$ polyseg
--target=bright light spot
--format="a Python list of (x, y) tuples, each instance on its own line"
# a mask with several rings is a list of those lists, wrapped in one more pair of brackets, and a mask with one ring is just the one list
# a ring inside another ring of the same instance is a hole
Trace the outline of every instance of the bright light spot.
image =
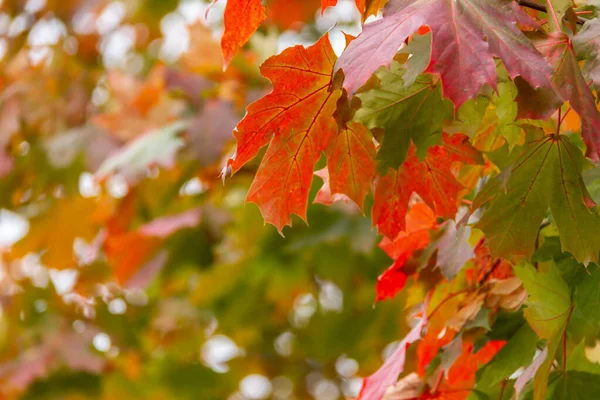
[(94, 177), (94, 175), (88, 172), (83, 172), (79, 177), (79, 191), (82, 197), (86, 197), (87, 198), (92, 197), (96, 197), (100, 195), (101, 189), (100, 185)]
[(128, 192), (129, 188), (127, 183), (125, 177), (119, 174), (114, 174), (109, 177), (106, 184), (109, 193), (112, 197), (117, 198), (122, 198), (126, 196)]
[(217, 335), (210, 338), (202, 345), (201, 356), (206, 365), (218, 373), (224, 373), (229, 371), (229, 368), (226, 363), (230, 360), (242, 354), (242, 352), (230, 338), (224, 335)]
[(322, 281), (321, 284), (319, 296), (319, 302), (321, 306), (324, 311), (330, 311), (341, 312), (343, 307), (343, 294), (340, 288), (333, 283), (328, 281)]
[(198, 1), (181, 1), (178, 7), (178, 11), (184, 18), (187, 24), (191, 24), (195, 22), (204, 17), (205, 10), (205, 6), (202, 2)]
[(94, 336), (93, 341), (93, 345), (98, 351), (103, 352), (107, 352), (111, 347), (111, 340), (109, 336), (105, 333), (99, 333)]
[(12, 21), (8, 29), (8, 36), (13, 37), (17, 36), (24, 32), (28, 25), (28, 17), (30, 17), (26, 14), (21, 14), (12, 20)]
[(65, 37), (67, 33), (65, 25), (57, 18), (50, 19), (43, 19), (36, 22), (29, 32), (28, 39), (29, 46), (49, 46), (57, 44), (61, 38)]
[(126, 9), (124, 3), (119, 1), (115, 1), (107, 5), (99, 16), (96, 21), (96, 28), (99, 34), (103, 35), (113, 30), (119, 26), (125, 15)]
[(208, 187), (198, 177), (194, 177), (188, 181), (183, 184), (180, 190), (180, 194), (183, 195), (192, 196), (200, 194), (206, 191)]
[(353, 377), (357, 373), (359, 366), (357, 361), (351, 358), (349, 358), (345, 355), (341, 355), (336, 361), (335, 367), (338, 374), (343, 377), (348, 378)]
[(274, 344), (275, 349), (279, 355), (284, 357), (288, 357), (292, 354), (293, 348), (292, 349), (293, 342), (295, 338), (292, 332), (284, 332), (275, 339)]
[(108, 68), (114, 68), (123, 67), (125, 64), (127, 54), (133, 49), (136, 39), (136, 32), (134, 26), (126, 25), (120, 27), (108, 35), (102, 40), (101, 45), (104, 65)]
[(186, 20), (178, 13), (170, 13), (162, 18), (160, 25), (164, 38), (160, 52), (160, 57), (167, 61), (175, 61), (188, 49), (190, 40), (189, 31), (186, 24)]
[(127, 306), (124, 300), (119, 298), (118, 298), (111, 301), (108, 306), (108, 309), (111, 314), (120, 315), (124, 314), (126, 312)]
[(27, 233), (29, 229), (29, 223), (27, 219), (14, 212), (4, 209), (0, 209), (0, 247), (9, 247), (24, 237)]
[(25, 11), (31, 14), (33, 14), (43, 9), (46, 4), (46, 0), (30, 0), (26, 3), (25, 7)]
[(242, 379), (239, 386), (241, 392), (243, 396), (249, 399), (256, 400), (265, 399), (271, 394), (272, 390), (272, 385), (270, 381), (265, 377), (261, 375), (257, 374), (251, 374)]
[(294, 308), (292, 316), (292, 324), (296, 327), (306, 327), (310, 319), (315, 312), (317, 308), (317, 302), (313, 294), (309, 293), (299, 295), (294, 302)]
[(63, 295), (71, 292), (77, 281), (79, 271), (70, 268), (63, 270), (50, 269), (49, 272), (50, 279), (54, 286), (56, 291), (58, 295)]

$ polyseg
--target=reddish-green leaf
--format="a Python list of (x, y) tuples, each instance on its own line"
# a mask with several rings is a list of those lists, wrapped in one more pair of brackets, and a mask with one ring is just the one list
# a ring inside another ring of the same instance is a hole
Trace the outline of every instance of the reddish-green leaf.
[[(600, 114), (596, 107), (595, 100), (581, 72), (569, 37), (563, 33), (554, 33), (535, 41), (536, 46), (549, 61), (554, 69), (551, 81), (553, 90), (564, 100), (569, 102), (571, 106), (579, 115), (581, 119), (581, 127), (582, 135), (587, 146), (586, 155), (596, 162), (600, 157)], [(532, 116), (545, 119), (556, 110), (551, 103), (549, 108), (539, 107), (535, 108)], [(521, 103), (530, 103), (530, 97), (520, 96)]]
[(444, 94), (458, 106), (477, 95), (484, 83), (496, 88), (496, 69), (494, 57), (502, 59), (511, 78), (521, 76), (534, 87), (548, 86), (552, 70), (536, 49), (517, 27), (516, 22), (531, 27), (537, 27), (536, 23), (512, 1), (506, 0), (491, 1), (483, 0), (391, 0), (384, 9), (384, 19), (365, 25), (362, 33), (350, 44), (337, 63), (337, 67), (343, 69), (346, 77), (344, 86), (351, 95), (382, 65), (388, 66), (404, 41), (422, 25), (430, 26), (433, 36), (429, 71), (441, 74)]

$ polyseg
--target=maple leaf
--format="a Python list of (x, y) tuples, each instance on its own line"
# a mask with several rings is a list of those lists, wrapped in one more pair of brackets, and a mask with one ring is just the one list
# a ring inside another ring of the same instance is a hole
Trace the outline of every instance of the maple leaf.
[[(364, 379), (362, 388), (356, 400), (364, 400), (381, 399), (385, 393), (387, 389), (395, 383), (399, 374), (403, 371), (408, 346), (416, 341), (421, 339), (421, 335), (423, 328), (427, 324), (427, 320), (424, 315), (419, 321), (403, 339), (399, 343), (397, 348), (389, 357), (385, 362), (375, 373)], [(427, 308), (425, 304), (424, 310)]]
[(578, 113), (581, 119), (581, 133), (587, 147), (586, 155), (594, 161), (600, 160), (600, 114), (597, 109), (594, 97), (583, 76), (574, 53), (573, 46), (568, 36), (561, 32), (555, 32), (545, 36), (533, 36), (533, 43), (546, 58), (554, 69), (551, 79), (552, 88), (533, 91), (526, 83), (517, 81), (519, 110), (519, 117), (539, 119), (547, 119), (555, 112), (557, 107), (563, 101), (569, 101), (570, 106)]
[(551, 263), (548, 272), (541, 272), (525, 262), (514, 268), (515, 273), (529, 294), (524, 312), (525, 317), (531, 327), (535, 331), (539, 338), (548, 340), (547, 356), (535, 375), (534, 382), (536, 399), (543, 399), (547, 388), (548, 376), (557, 350), (573, 309), (570, 290), (564, 281), (555, 265)]
[[(376, 173), (375, 168), (375, 145), (368, 129), (362, 124), (350, 121), (337, 135), (332, 141), (326, 152), (327, 157), (328, 183), (329, 196), (344, 195), (354, 201), (362, 211), (363, 201), (371, 186), (372, 181)], [(315, 202), (323, 203), (315, 198)], [(324, 204), (331, 204), (330, 200)]]
[(494, 357), (491, 362), (482, 368), (478, 375), (479, 377), (476, 387), (477, 390), (486, 393), (497, 385), (501, 383), (505, 376), (509, 376), (515, 371), (531, 363), (534, 357), (538, 340), (537, 336), (526, 323), (510, 338), (506, 344)]
[(593, 233), (600, 222), (600, 218), (582, 180), (581, 173), (587, 162), (580, 150), (564, 135), (544, 135), (536, 130), (521, 150), (515, 149), (514, 153), (518, 154), (514, 162), (495, 179), (491, 180), (478, 195), (474, 203), (474, 209), (489, 201), (490, 205), (476, 226), (485, 233), (489, 249), (497, 256), (506, 257), (517, 255), (530, 256), (534, 249), (539, 227), (549, 207), (559, 232), (562, 250), (569, 252), (579, 261), (585, 264), (597, 260), (600, 247), (600, 238)]
[(314, 167), (322, 151), (326, 150), (338, 131), (337, 124), (333, 116), (337, 100), (341, 94), (340, 90), (331, 91), (331, 75), (336, 57), (326, 34), (315, 44), (307, 48), (297, 46), (287, 49), (279, 55), (269, 58), (261, 67), (261, 73), (273, 82), (273, 92), (248, 106), (247, 114), (234, 131), (237, 142), (236, 154), (228, 163), (233, 173), (257, 154), (260, 148), (271, 141), (249, 190), (247, 201), (257, 203), (266, 221), (273, 224), (280, 232), (285, 225), (291, 225), (291, 214), (295, 213), (305, 220), (308, 193), (312, 180)]
[(466, 136), (458, 134), (450, 136), (444, 133), (441, 145), (430, 147), (423, 161), (418, 158), (414, 146), (410, 146), (407, 158), (398, 170), (391, 170), (384, 176), (377, 178), (372, 213), (372, 219), (373, 225), (378, 227), (379, 232), (389, 237), (395, 237), (406, 228), (405, 219), (409, 201), (413, 192), (418, 194), (434, 211), (437, 216), (452, 217), (456, 214), (459, 197), (459, 192), (463, 189), (463, 185), (458, 182), (452, 171), (452, 163), (465, 163), (474, 164), (483, 162), (480, 153), (469, 144)]
[(386, 129), (382, 144), (377, 155), (380, 172), (386, 172), (388, 168), (398, 168), (405, 159), (411, 141), (416, 144), (418, 158), (423, 158), (429, 146), (439, 144), (442, 134), (442, 122), (452, 116), (452, 107), (450, 103), (442, 99), (439, 78), (426, 74), (418, 76), (413, 84), (405, 88), (404, 76), (406, 70), (402, 64), (393, 62), (389, 71), (383, 70), (377, 73), (380, 83), (378, 88), (362, 92), (357, 95), (361, 101), (361, 108), (355, 113), (355, 118), (371, 128), (380, 127)]
[(575, 50), (579, 58), (585, 59), (585, 62), (583, 66), (583, 72), (593, 83), (594, 87), (597, 91), (600, 87), (600, 60), (598, 59), (600, 48), (600, 19), (596, 18), (585, 22), (582, 28), (577, 34), (573, 36), (572, 41)]
[(496, 69), (494, 57), (500, 58), (504, 63), (511, 78), (521, 76), (534, 87), (548, 86), (551, 73), (551, 68), (531, 43), (517, 27), (516, 23), (537, 28), (537, 24), (512, 1), (504, 0), (491, 2), (480, 0), (390, 0), (384, 9), (382, 19), (365, 25), (361, 34), (351, 42), (338, 61), (335, 67), (343, 69), (346, 77), (344, 85), (349, 94), (353, 94), (382, 65), (388, 66), (404, 41), (422, 25), (429, 26), (433, 34), (430, 71), (441, 75), (444, 95), (449, 98), (458, 106), (476, 95), (485, 83), (496, 89)]
[(400, 232), (394, 240), (384, 237), (378, 246), (396, 261), (383, 273), (378, 278), (376, 286), (376, 290), (377, 294), (376, 301), (380, 301), (388, 298), (393, 298), (405, 285), (408, 278), (408, 272), (403, 269), (406, 263), (415, 251), (423, 249), (429, 244), (430, 237), (429, 230), (438, 228), (434, 212), (425, 203), (415, 203), (406, 216), (406, 232)]
[(482, 348), (475, 352), (473, 343), (462, 343), (462, 351), (450, 368), (447, 373), (447, 377), (435, 389), (434, 393), (425, 393), (420, 399), (430, 399), (461, 400), (467, 398), (475, 385), (476, 373), (479, 365), (486, 364), (503, 348), (506, 342), (499, 340), (492, 340), (485, 344)]
[(266, 18), (266, 8), (261, 4), (261, 0), (227, 0), (224, 15), (224, 33), (221, 41), (221, 45), (224, 63), (223, 68), (226, 69), (238, 49), (243, 46)]

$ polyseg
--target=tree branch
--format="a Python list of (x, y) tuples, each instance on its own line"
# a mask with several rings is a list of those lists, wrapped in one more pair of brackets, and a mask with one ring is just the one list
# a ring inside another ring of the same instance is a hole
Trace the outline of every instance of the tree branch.
[(532, 0), (518, 0), (517, 3), (522, 6), (525, 7), (533, 9), (538, 11), (547, 12), (545, 6), (536, 2)]
[[(547, 13), (547, 9), (545, 5), (540, 4), (533, 0), (517, 0), (517, 2), (520, 6)], [(585, 22), (584, 20), (578, 17), (577, 20), (577, 24), (581, 25)]]

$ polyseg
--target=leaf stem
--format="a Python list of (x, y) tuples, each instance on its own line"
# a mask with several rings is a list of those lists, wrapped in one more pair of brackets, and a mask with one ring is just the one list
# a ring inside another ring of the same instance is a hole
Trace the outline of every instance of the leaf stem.
[(567, 363), (567, 328), (574, 308), (572, 304), (569, 308), (570, 308), (569, 313), (566, 320), (564, 329), (562, 337), (562, 350), (563, 354), (562, 361), (563, 361), (562, 366), (563, 371), (567, 370), (566, 369)]
[(507, 380), (505, 378), (502, 382), (501, 391), (500, 390), (499, 400), (502, 400), (503, 398), (504, 392), (507, 384)]
[(556, 131), (556, 135), (558, 136), (560, 132), (560, 129), (563, 118), (562, 117), (562, 108), (560, 107), (559, 106), (558, 111), (557, 126)]
[(547, 6), (548, 4), (547, 11), (546, 11), (548, 15), (552, 17), (555, 26), (554, 27), (555, 31), (561, 32), (561, 27), (560, 22), (552, 4), (552, 0), (547, 0)]

